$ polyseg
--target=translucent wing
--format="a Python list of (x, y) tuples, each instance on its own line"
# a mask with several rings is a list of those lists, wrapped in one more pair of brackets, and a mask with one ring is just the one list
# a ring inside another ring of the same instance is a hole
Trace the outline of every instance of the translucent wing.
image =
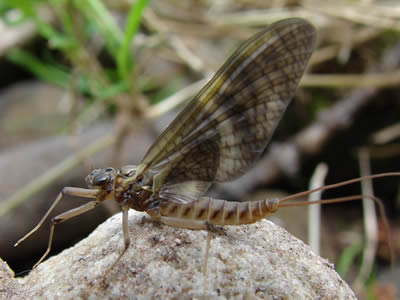
[[(295, 91), (299, 81), (303, 74), (315, 44), (316, 34), (314, 27), (303, 19), (289, 19), (276, 23), (255, 35), (236, 51), (209, 82), (194, 98), (162, 134), (148, 151), (137, 170), (136, 177), (154, 178), (153, 191), (169, 190), (171, 194), (182, 195), (181, 201), (188, 202), (196, 198), (207, 190), (210, 182), (220, 182), (234, 179), (247, 171), (249, 167), (259, 156), (266, 146)], [(190, 190), (187, 194), (183, 191), (187, 186)], [(205, 182), (200, 184), (195, 182)]]

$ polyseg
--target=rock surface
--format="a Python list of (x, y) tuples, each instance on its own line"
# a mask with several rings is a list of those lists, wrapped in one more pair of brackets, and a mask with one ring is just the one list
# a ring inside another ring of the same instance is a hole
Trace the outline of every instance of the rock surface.
[[(204, 286), (202, 271), (206, 244), (207, 232), (175, 228), (154, 222), (146, 214), (130, 211), (129, 218), (129, 231), (131, 239), (131, 246), (116, 267), (104, 279), (104, 274), (123, 249), (121, 214), (117, 214), (98, 227), (90, 236), (73, 247), (47, 260), (25, 277), (14, 279), (11, 272), (4, 263), (0, 267), (1, 299), (41, 298), (76, 299), (199, 299), (204, 297)], [(224, 227), (222, 232), (213, 234), (208, 262), (206, 298), (219, 299), (355, 299), (353, 292), (339, 276), (329, 262), (316, 255), (304, 243), (292, 236), (283, 229), (266, 220), (250, 225)]]

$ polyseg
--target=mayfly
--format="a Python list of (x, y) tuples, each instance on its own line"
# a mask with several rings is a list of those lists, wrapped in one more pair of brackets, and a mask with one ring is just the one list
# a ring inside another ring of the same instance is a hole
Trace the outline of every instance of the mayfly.
[(244, 174), (263, 152), (273, 132), (295, 92), (313, 51), (316, 40), (316, 29), (304, 19), (293, 18), (277, 22), (254, 35), (237, 50), (152, 145), (138, 166), (125, 166), (120, 169), (106, 168), (93, 170), (86, 178), (89, 189), (69, 187), (63, 189), (37, 226), (15, 244), (18, 245), (37, 230), (65, 195), (77, 196), (95, 199), (83, 205), (60, 214), (52, 219), (47, 250), (34, 267), (40, 264), (50, 252), (55, 225), (95, 208), (100, 202), (113, 199), (118, 202), (122, 210), (122, 225), (124, 241), (124, 249), (110, 269), (117, 264), (129, 247), (130, 241), (128, 230), (128, 209), (143, 211), (156, 220), (168, 225), (192, 229), (207, 229), (215, 225), (237, 225), (253, 223), (276, 211), (280, 206), (281, 200), (267, 200), (251, 202), (235, 202), (202, 197), (213, 182), (230, 181)]

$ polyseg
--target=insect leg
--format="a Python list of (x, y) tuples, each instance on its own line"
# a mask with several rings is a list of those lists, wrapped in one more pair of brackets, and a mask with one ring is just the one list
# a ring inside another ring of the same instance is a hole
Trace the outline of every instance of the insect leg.
[(205, 258), (203, 268), (203, 275), (206, 276), (207, 269), (208, 263), (209, 251), (211, 242), (212, 234), (211, 230), (208, 230), (207, 233), (207, 241), (205, 254)]
[(64, 187), (57, 197), (56, 199), (46, 213), (35, 227), (23, 237), (16, 242), (14, 246), (15, 247), (17, 246), (35, 232), (40, 228), (49, 215), (60, 201), (65, 194), (67, 195), (76, 196), (87, 198), (96, 198), (99, 192), (99, 190), (68, 187)]
[(35, 268), (46, 258), (51, 249), (55, 225), (63, 222), (71, 218), (84, 213), (96, 207), (99, 203), (97, 200), (93, 200), (83, 205), (65, 212), (52, 218), (50, 228), (50, 232), (49, 237), (48, 246), (46, 251), (36, 264), (32, 267)]
[(207, 271), (209, 252), (212, 237), (212, 233), (211, 230), (208, 230), (207, 233), (207, 241), (205, 255), (204, 263), (203, 268), (203, 290), (204, 296), (206, 296), (207, 290)]
[(124, 249), (120, 254), (116, 260), (107, 271), (104, 276), (105, 278), (110, 273), (113, 268), (117, 265), (123, 256), (126, 252), (130, 245), (130, 241), (128, 223), (128, 213), (129, 207), (125, 206), (122, 206), (122, 223), (124, 242)]

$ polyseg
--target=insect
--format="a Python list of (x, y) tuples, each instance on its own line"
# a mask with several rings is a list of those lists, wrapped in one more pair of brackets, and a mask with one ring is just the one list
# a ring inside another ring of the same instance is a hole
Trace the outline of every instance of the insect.
[(232, 180), (244, 174), (262, 153), (287, 106), (294, 94), (313, 51), (316, 40), (316, 29), (304, 19), (293, 18), (277, 22), (254, 35), (237, 50), (152, 145), (138, 166), (125, 166), (120, 169), (106, 168), (93, 170), (86, 178), (89, 189), (65, 187), (35, 228), (28, 233), (14, 245), (19, 244), (35, 232), (65, 195), (85, 197), (95, 199), (83, 205), (60, 214), (52, 219), (47, 250), (34, 267), (40, 264), (50, 252), (52, 243), (55, 225), (94, 208), (103, 201), (115, 199), (122, 209), (122, 225), (124, 241), (124, 249), (110, 269), (117, 264), (129, 247), (130, 241), (128, 230), (128, 209), (143, 211), (156, 220), (168, 225), (192, 229), (208, 229), (214, 225), (237, 225), (253, 223), (276, 211), (279, 205), (279, 200), (267, 200), (251, 202), (232, 202), (203, 196), (213, 182), (222, 182)]

